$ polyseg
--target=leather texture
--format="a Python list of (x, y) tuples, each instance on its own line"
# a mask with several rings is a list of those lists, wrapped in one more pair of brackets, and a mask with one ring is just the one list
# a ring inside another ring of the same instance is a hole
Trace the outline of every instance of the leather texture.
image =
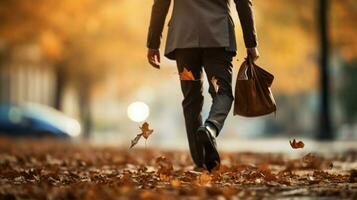
[(201, 152), (203, 153), (204, 162), (203, 162), (206, 169), (211, 172), (213, 169), (217, 168), (220, 164), (220, 158), (219, 154), (217, 150), (216, 139), (215, 133), (206, 125), (198, 128), (197, 133), (196, 133), (198, 137), (198, 142), (201, 146), (202, 148)]
[(269, 114), (276, 111), (276, 104), (272, 93), (270, 88), (273, 82), (274, 78), (272, 74), (260, 67), (255, 64), (249, 56), (242, 64), (238, 72), (235, 90), (234, 111), (233, 115), (239, 115), (249, 117), (254, 117)]
[[(236, 41), (233, 21), (230, 15), (229, 0), (173, 0), (174, 2), (171, 18), (168, 24), (168, 32), (165, 49), (165, 56), (171, 59), (175, 59), (175, 49), (184, 48), (226, 47), (230, 51), (236, 51)], [(152, 10), (147, 42), (147, 47), (153, 49), (158, 49), (160, 46), (162, 33), (166, 17), (172, 0), (154, 0)], [(257, 47), (257, 38), (254, 23), (252, 4), (251, 0), (234, 0), (241, 23), (245, 44), (247, 48)]]

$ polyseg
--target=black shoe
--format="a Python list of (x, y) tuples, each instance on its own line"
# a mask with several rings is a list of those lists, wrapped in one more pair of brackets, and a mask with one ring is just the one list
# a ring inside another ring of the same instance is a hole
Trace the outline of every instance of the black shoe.
[(192, 155), (195, 165), (196, 168), (204, 168), (204, 151), (202, 143), (201, 143), (199, 138), (197, 134), (195, 134), (194, 137), (194, 149), (192, 149), (191, 153), (195, 154), (193, 155)]
[(199, 141), (204, 149), (203, 154), (204, 152), (204, 163), (208, 171), (210, 172), (214, 169), (220, 165), (220, 157), (216, 148), (215, 132), (212, 127), (206, 125), (198, 128), (197, 132), (197, 136)]

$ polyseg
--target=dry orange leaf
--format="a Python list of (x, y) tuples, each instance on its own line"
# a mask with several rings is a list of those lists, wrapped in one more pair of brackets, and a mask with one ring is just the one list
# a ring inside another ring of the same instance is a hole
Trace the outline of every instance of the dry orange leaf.
[(142, 126), (143, 127), (139, 127), (141, 130), (144, 138), (146, 139), (153, 133), (153, 129), (149, 129), (149, 124), (146, 122), (144, 122)]
[(191, 71), (188, 70), (184, 67), (183, 71), (180, 73), (180, 80), (195, 80), (195, 79)]
[(211, 182), (212, 178), (209, 174), (205, 173), (202, 173), (199, 177), (198, 175), (198, 179), (199, 183), (203, 185), (208, 184)]
[(159, 174), (159, 176), (160, 180), (166, 182), (170, 180), (170, 177), (168, 175), (164, 174)]
[(181, 185), (181, 181), (179, 179), (175, 178), (176, 179), (172, 179), (170, 182), (171, 186), (174, 188), (179, 188)]
[(290, 140), (289, 142), (292, 148), (294, 149), (303, 148), (304, 147), (304, 143), (301, 141), (296, 141), (294, 138), (292, 142)]
[(216, 93), (218, 93), (219, 88), (219, 84), (218, 86), (217, 81), (218, 81), (215, 76), (213, 76), (211, 80), (211, 82), (213, 86)]
[(138, 134), (137, 135), (131, 142), (131, 144), (130, 148), (131, 148), (137, 144), (141, 137), (142, 135), (145, 139), (149, 139), (147, 138), (153, 133), (153, 129), (149, 129), (149, 124), (146, 122), (144, 122), (141, 127), (138, 127), (141, 129), (142, 133)]

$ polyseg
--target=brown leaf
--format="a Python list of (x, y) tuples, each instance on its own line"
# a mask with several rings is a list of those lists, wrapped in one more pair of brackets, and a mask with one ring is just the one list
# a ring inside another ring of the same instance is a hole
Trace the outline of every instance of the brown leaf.
[(144, 122), (142, 126), (143, 127), (138, 127), (141, 129), (143, 137), (146, 139), (148, 139), (149, 136), (153, 133), (153, 129), (149, 129), (149, 124), (146, 122)]
[(213, 76), (211, 80), (211, 82), (213, 86), (216, 93), (218, 93), (219, 88), (219, 84), (218, 86), (217, 81), (218, 81), (215, 76)]
[(357, 181), (357, 170), (354, 169), (350, 170), (349, 184), (350, 183), (356, 183)]
[(180, 80), (195, 80), (195, 79), (191, 71), (188, 70), (184, 67), (183, 71), (180, 73)]
[(304, 147), (304, 143), (302, 141), (298, 141), (298, 143), (294, 138), (292, 142), (290, 140), (289, 142), (292, 148), (294, 149), (303, 148)]
[(158, 197), (158, 194), (153, 191), (148, 190), (144, 189), (146, 190), (142, 190), (139, 194), (139, 198), (141, 199), (148, 200), (158, 199), (159, 195)]
[(237, 194), (239, 191), (237, 188), (231, 187), (225, 187), (223, 190), (223, 195), (227, 198)]
[(324, 159), (321, 157), (319, 157), (312, 153), (309, 153), (303, 157), (302, 160), (305, 164), (305, 167), (311, 169), (331, 169), (333, 168), (333, 164), (330, 160)]
[(159, 156), (161, 157), (156, 158), (156, 164), (157, 164), (159, 168), (157, 172), (160, 176), (163, 175), (170, 175), (173, 170), (173, 165), (171, 161), (169, 160), (164, 156)]
[(142, 133), (138, 134), (131, 142), (131, 144), (130, 148), (131, 148), (137, 144), (141, 137), (142, 135), (145, 139), (149, 139), (147, 138), (153, 133), (153, 129), (149, 129), (149, 124), (146, 122), (144, 122), (141, 127), (138, 127), (141, 129)]
[(172, 179), (170, 182), (171, 186), (174, 188), (179, 188), (181, 185), (181, 181), (179, 179), (175, 178), (176, 179)]
[(198, 182), (202, 185), (209, 184), (211, 182), (212, 178), (209, 174), (205, 173), (203, 173), (199, 176), (198, 177)]
[(136, 145), (143, 134), (141, 133), (142, 134), (137, 134), (137, 136), (131, 141), (131, 145), (130, 148), (131, 148)]

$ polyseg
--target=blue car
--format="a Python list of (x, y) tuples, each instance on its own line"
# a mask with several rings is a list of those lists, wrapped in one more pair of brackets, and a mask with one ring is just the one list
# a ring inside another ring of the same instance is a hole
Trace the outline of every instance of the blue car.
[(67, 138), (76, 137), (80, 135), (81, 129), (79, 122), (50, 107), (43, 105), (32, 103), (26, 103), (20, 105), (10, 104), (0, 105), (0, 133), (1, 135), (25, 137), (52, 137)]

